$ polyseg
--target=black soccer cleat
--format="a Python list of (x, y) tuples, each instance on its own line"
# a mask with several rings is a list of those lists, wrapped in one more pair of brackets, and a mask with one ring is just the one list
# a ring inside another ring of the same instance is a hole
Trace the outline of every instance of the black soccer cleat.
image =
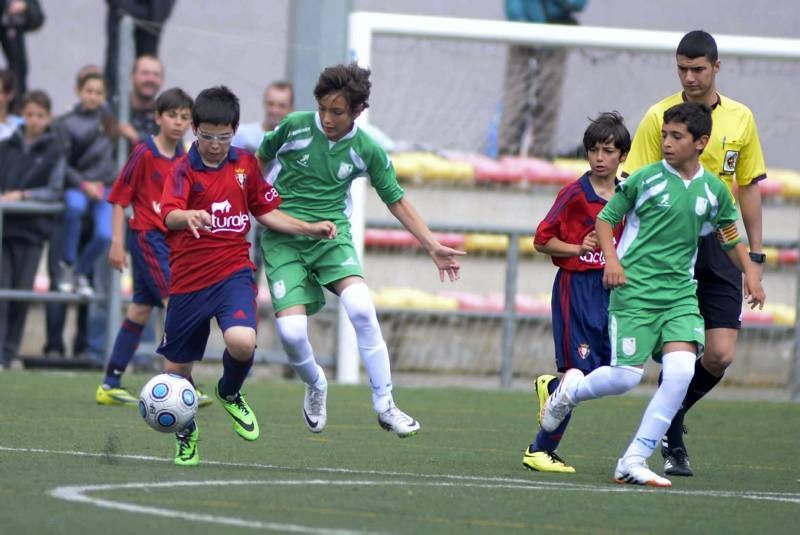
[(688, 454), (685, 447), (678, 447), (667, 449), (665, 450), (662, 446), (662, 454), (665, 460), (664, 465), (664, 473), (667, 475), (689, 477), (693, 476), (693, 472), (691, 468)]

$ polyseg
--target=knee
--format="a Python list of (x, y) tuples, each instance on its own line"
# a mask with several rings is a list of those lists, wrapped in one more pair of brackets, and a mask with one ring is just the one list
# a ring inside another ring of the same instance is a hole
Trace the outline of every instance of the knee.
[(291, 348), (308, 341), (307, 326), (307, 317), (303, 315), (291, 315), (277, 318), (277, 328), (282, 344), (287, 348)]
[(703, 367), (713, 375), (722, 375), (728, 367), (733, 363), (735, 356), (734, 348), (713, 348), (706, 348), (701, 360)]
[(224, 337), (226, 348), (231, 356), (236, 360), (245, 361), (250, 359), (255, 349), (256, 343), (256, 334), (254, 329), (247, 327), (232, 327), (225, 332)]

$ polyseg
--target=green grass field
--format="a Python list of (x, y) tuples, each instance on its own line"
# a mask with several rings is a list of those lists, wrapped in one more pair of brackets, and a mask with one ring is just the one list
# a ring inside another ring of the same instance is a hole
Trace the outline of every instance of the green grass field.
[[(174, 438), (151, 431), (140, 419), (136, 408), (96, 406), (92, 397), (100, 375), (13, 371), (0, 374), (0, 533), (70, 533), (93, 534), (294, 532), (299, 533), (672, 533), (797, 533), (800, 516), (800, 471), (796, 462), (800, 436), (800, 405), (785, 403), (708, 401), (690, 415), (688, 441), (696, 475), (692, 478), (674, 478), (671, 490), (614, 485), (611, 480), (614, 465), (636, 427), (648, 399), (630, 396), (586, 403), (578, 409), (559, 452), (578, 469), (575, 475), (541, 474), (522, 469), (521, 454), (534, 433), (535, 397), (531, 392), (399, 388), (395, 393), (399, 405), (423, 423), (421, 434), (402, 440), (379, 429), (370, 407), (368, 387), (331, 386), (328, 426), (322, 435), (309, 434), (301, 417), (302, 389), (300, 383), (253, 379), (246, 384), (249, 401), (261, 423), (262, 437), (249, 444), (235, 436), (227, 416), (217, 404), (200, 411), (202, 465), (190, 469), (173, 466)], [(134, 374), (126, 382), (138, 389), (148, 377)], [(650, 460), (660, 473), (660, 455)]]

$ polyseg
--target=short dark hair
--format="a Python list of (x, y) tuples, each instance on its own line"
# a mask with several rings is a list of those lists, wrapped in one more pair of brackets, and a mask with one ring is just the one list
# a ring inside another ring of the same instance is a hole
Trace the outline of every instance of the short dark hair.
[(240, 110), (239, 99), (229, 88), (223, 85), (205, 89), (198, 94), (194, 102), (192, 109), (192, 121), (195, 128), (202, 123), (209, 123), (215, 125), (230, 125), (235, 131), (239, 125)]
[(277, 89), (283, 91), (290, 91), (290, 105), (294, 108), (294, 89), (293, 85), (289, 82), (284, 80), (278, 80), (270, 83), (266, 88), (265, 92), (271, 89)]
[(193, 106), (193, 98), (177, 86), (164, 91), (156, 98), (156, 110), (158, 114), (162, 114), (168, 111), (172, 110), (187, 109), (191, 110)]
[(583, 141), (584, 148), (587, 152), (598, 143), (608, 143), (613, 142), (614, 146), (620, 150), (621, 154), (625, 154), (629, 152), (631, 147), (631, 139), (630, 134), (624, 123), (624, 119), (620, 113), (616, 111), (600, 113), (596, 119), (589, 119), (590, 123), (584, 132)]
[(16, 88), (16, 79), (14, 75), (10, 70), (6, 69), (0, 69), (0, 89), (6, 94), (14, 92)]
[(712, 125), (711, 109), (704, 104), (692, 102), (683, 102), (668, 109), (664, 112), (663, 119), (664, 124), (671, 123), (684, 123), (695, 141), (704, 135), (710, 136)]
[(51, 113), (52, 106), (50, 97), (44, 90), (31, 90), (25, 93), (24, 93), (21, 99), (21, 109), (30, 103), (35, 104), (45, 109), (49, 113)]
[(360, 111), (369, 107), (368, 101), (371, 87), (370, 76), (371, 70), (360, 67), (355, 62), (347, 64), (341, 64), (329, 67), (323, 70), (314, 89), (315, 98), (319, 101), (324, 97), (334, 92), (341, 92), (349, 104), (351, 112)]
[(86, 83), (91, 80), (99, 80), (103, 83), (104, 87), (108, 87), (107, 86), (106, 80), (101, 71), (96, 71), (90, 68), (88, 69), (85, 68), (80, 70), (78, 75), (76, 79), (76, 85), (79, 90), (83, 88)]
[(680, 42), (676, 51), (676, 55), (680, 55), (692, 59), (700, 57), (704, 57), (714, 64), (718, 59), (718, 51), (716, 41), (709, 33), (702, 30), (695, 30), (684, 35)]

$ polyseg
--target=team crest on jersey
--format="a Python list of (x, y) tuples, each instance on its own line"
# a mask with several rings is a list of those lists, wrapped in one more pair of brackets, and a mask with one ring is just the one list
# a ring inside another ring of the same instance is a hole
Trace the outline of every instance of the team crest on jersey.
[(696, 198), (695, 211), (698, 216), (702, 216), (706, 213), (708, 206), (708, 200), (703, 197)]
[(161, 212), (161, 207), (159, 202), (153, 201), (152, 203), (152, 207), (154, 211), (156, 214), (160, 214)]
[(354, 168), (352, 164), (341, 162), (339, 168), (337, 172), (337, 177), (340, 179), (344, 179), (348, 177), (352, 172)]
[(628, 338), (622, 338), (622, 349), (623, 353), (627, 356), (633, 356), (636, 352), (636, 338), (632, 337)]
[(235, 171), (235, 177), (241, 189), (242, 187), (243, 189), (247, 176), (246, 172), (244, 168), (236, 168)]
[(661, 208), (668, 208), (670, 207), (669, 200), (669, 195), (670, 194), (666, 193), (660, 197), (658, 201), (657, 206)]
[(739, 155), (739, 151), (731, 150), (727, 150), (725, 156), (723, 163), (723, 173), (729, 174), (733, 174), (735, 172), (738, 159)]
[(272, 292), (276, 299), (281, 299), (286, 296), (286, 291), (285, 284), (283, 280), (278, 280), (273, 283), (272, 288)]
[(578, 348), (578, 356), (582, 359), (584, 360), (589, 357), (591, 350), (589, 344), (580, 344)]
[(308, 154), (303, 154), (297, 161), (298, 164), (304, 167), (309, 167), (309, 161), (310, 155)]

